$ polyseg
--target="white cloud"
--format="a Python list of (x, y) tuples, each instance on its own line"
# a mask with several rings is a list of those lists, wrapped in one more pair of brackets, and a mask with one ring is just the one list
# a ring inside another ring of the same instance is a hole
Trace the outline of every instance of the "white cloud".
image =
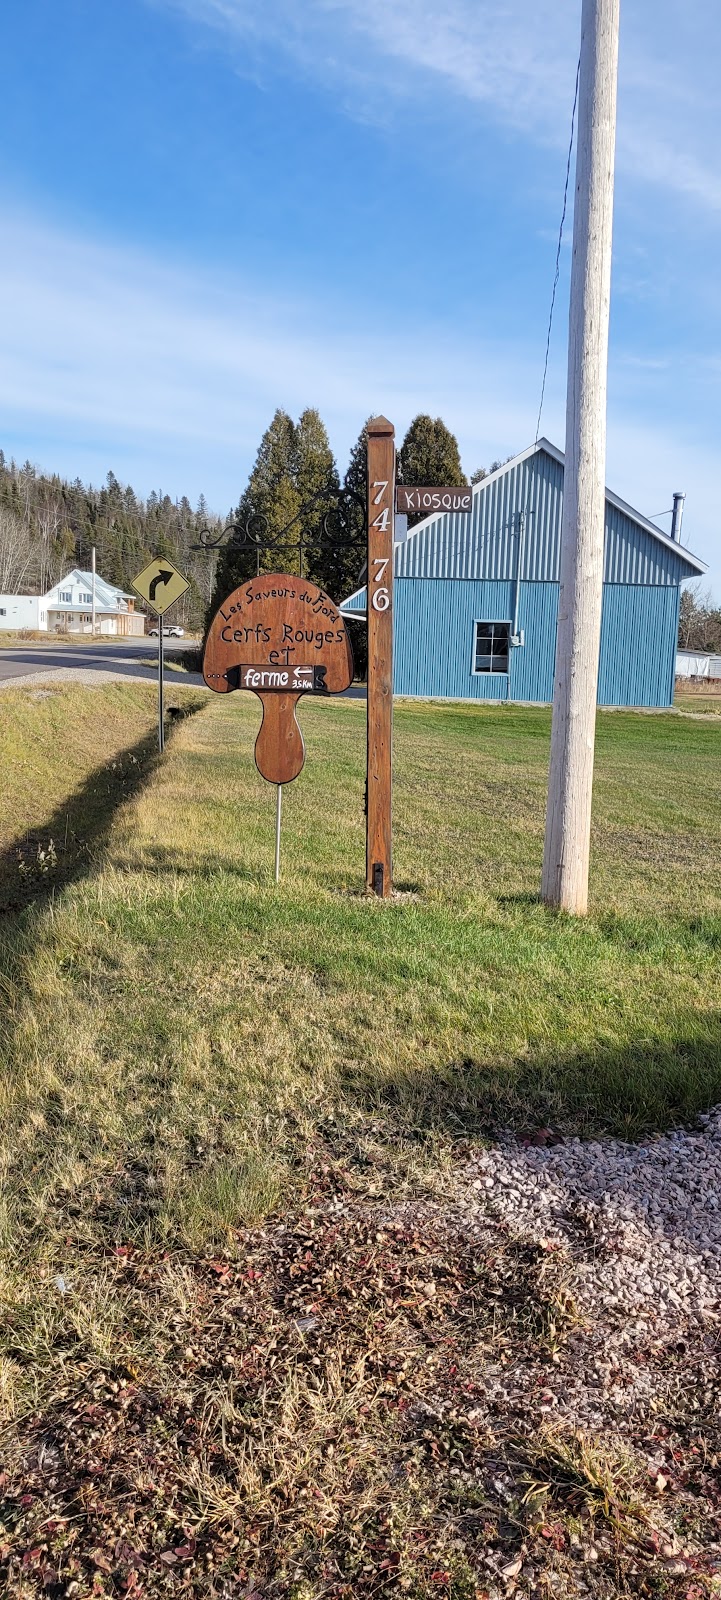
[(371, 97), (379, 110), (388, 98), (406, 100), (428, 88), (428, 79), (439, 79), (464, 98), (499, 109), (507, 120), (521, 126), (543, 124), (548, 130), (567, 119), (577, 45), (576, 0), (538, 0), (530, 12), (527, 0), (418, 0), (305, 0), (301, 7), (293, 0), (150, 0), (182, 12), (195, 21), (219, 28), (238, 39), (243, 51), (268, 50), (295, 61), (302, 71), (327, 84), (351, 105), (348, 88), (363, 89), (363, 110)]
[[(335, 93), (350, 113), (381, 116), (416, 95), (445, 94), (484, 107), (503, 122), (543, 140), (566, 144), (580, 31), (580, 0), (463, 0), (302, 0), (184, 0), (149, 0), (184, 13), (194, 21), (221, 29), (238, 43), (238, 65), (283, 60)], [(624, 0), (620, 63), (619, 167), (635, 180), (663, 187), (714, 214), (721, 212), (721, 184), (708, 152), (717, 149), (721, 128), (717, 83), (721, 66), (721, 24), (716, 0)]]
[[(355, 306), (352, 325), (330, 301), (270, 299), (252, 283), (207, 270), (181, 271), (147, 255), (59, 233), (26, 218), (6, 216), (4, 247), (0, 260), (0, 295), (6, 313), (0, 324), (0, 439), (4, 447), (67, 475), (103, 475), (109, 466), (143, 493), (155, 486), (193, 498), (201, 491), (221, 511), (238, 499), (262, 431), (277, 404), (296, 414), (310, 403), (320, 407), (341, 467), (366, 415), (380, 409), (393, 418), (400, 436), (418, 409), (442, 415), (458, 436), (466, 470), (526, 446), (534, 435), (541, 352), (452, 333), (444, 326), (425, 327), (422, 342), (412, 322), (379, 327), (374, 307)], [(692, 549), (717, 567), (717, 460), (695, 435), (691, 420), (682, 428), (666, 417), (656, 426), (638, 420), (648, 413), (648, 393), (641, 387), (615, 400), (612, 387), (607, 478), (621, 495), (647, 513), (656, 512), (677, 487), (688, 491), (686, 530)], [(563, 371), (551, 371), (542, 431), (563, 444)], [(654, 367), (646, 379), (652, 387), (660, 376)]]
[(35, 439), (56, 440), (64, 458), (42, 462), (75, 475), (89, 454), (119, 472), (123, 460), (138, 489), (172, 481), (174, 493), (203, 491), (214, 504), (224, 506), (242, 487), (263, 428), (278, 404), (295, 414), (311, 403), (321, 409), (341, 464), (369, 411), (385, 410), (402, 430), (420, 407), (442, 414), (459, 435), (471, 470), (489, 457), (526, 444), (533, 433), (539, 353), (508, 352), (452, 335), (447, 327), (427, 328), (421, 345), (414, 325), (379, 327), (373, 306), (355, 308), (352, 327), (326, 296), (317, 302), (271, 299), (252, 284), (208, 271), (182, 272), (142, 254), (64, 235), (25, 219), (6, 217), (0, 268), (0, 296), (7, 312), (0, 325), (0, 438), (33, 457)]

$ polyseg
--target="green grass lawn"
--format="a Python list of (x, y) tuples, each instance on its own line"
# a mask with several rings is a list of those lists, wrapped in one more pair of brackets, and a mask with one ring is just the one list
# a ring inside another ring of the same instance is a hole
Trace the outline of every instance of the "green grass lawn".
[[(272, 882), (274, 792), (256, 774), (251, 752), (259, 715), (253, 699), (216, 699), (174, 733), (164, 762), (108, 825), (107, 838), (63, 893), (16, 913), (0, 959), (4, 995), (2, 1128), (20, 1183), (10, 1191), (8, 1225), (48, 1236), (63, 1227), (68, 1195), (102, 1193), (102, 1229), (200, 1244), (237, 1220), (277, 1203), (293, 1176), (296, 1149), (315, 1126), (379, 1118), (386, 1138), (404, 1144), (551, 1123), (565, 1130), (641, 1133), (666, 1126), (721, 1098), (718, 991), (721, 963), (721, 731), (712, 721), (614, 713), (599, 717), (591, 914), (585, 922), (554, 915), (537, 902), (550, 716), (544, 710), (400, 702), (395, 724), (395, 900), (381, 904), (363, 894), (364, 705), (352, 700), (303, 708), (307, 767), (285, 796), (282, 883)], [(84, 705), (141, 705), (148, 726), (151, 691), (121, 688), (85, 697)], [(46, 729), (61, 714), (47, 700), (35, 708)]]
[(693, 683), (682, 680), (677, 680), (674, 698), (674, 704), (677, 709), (701, 713), (710, 713), (721, 714), (721, 683), (716, 681), (705, 683)]
[[(180, 710), (161, 763), (154, 752), (155, 693), (143, 684), (88, 689), (43, 685), (43, 694), (7, 690), (0, 701), (4, 793), (0, 815), (0, 1125), (3, 1336), (0, 1393), (9, 1422), (5, 1456), (32, 1492), (18, 1523), (18, 1563), (33, 1549), (22, 1596), (44, 1593), (39, 1551), (52, 1507), (68, 1508), (79, 1600), (102, 1590), (127, 1533), (96, 1559), (92, 1551), (142, 1503), (144, 1547), (156, 1549), (150, 1595), (165, 1593), (164, 1544), (203, 1537), (214, 1561), (213, 1528), (226, 1528), (223, 1561), (249, 1549), (279, 1482), (281, 1506), (301, 1506), (314, 1473), (304, 1431), (326, 1461), (328, 1442), (348, 1437), (373, 1456), (355, 1552), (342, 1555), (343, 1572), (371, 1572), (365, 1588), (288, 1579), (284, 1554), (267, 1555), (271, 1596), (374, 1595), (381, 1509), (396, 1492), (372, 1368), (361, 1378), (363, 1333), (353, 1358), (334, 1345), (321, 1372), (276, 1362), (270, 1327), (228, 1323), (226, 1260), (247, 1290), (242, 1225), (271, 1214), (295, 1216), (302, 1252), (306, 1203), (336, 1163), (362, 1205), (423, 1190), (470, 1138), (550, 1124), (568, 1132), (652, 1133), (721, 1100), (721, 727), (714, 717), (599, 715), (590, 916), (582, 922), (553, 914), (538, 902), (550, 719), (546, 709), (398, 702), (395, 720), (395, 899), (384, 904), (364, 895), (364, 703), (350, 700), (302, 706), (307, 766), (283, 799), (282, 883), (273, 884), (274, 791), (257, 776), (251, 756), (260, 710), (252, 696), (211, 697), (172, 687)], [(404, 1553), (405, 1593), (465, 1600), (479, 1592), (462, 1573), (439, 1591), (434, 1564), (452, 1562), (433, 1460), (419, 1516), (434, 1559)], [(262, 1385), (239, 1390), (216, 1355), (231, 1333), (248, 1351), (265, 1338)], [(38, 1439), (70, 1463), (79, 1450), (77, 1478), (62, 1495), (35, 1463)], [(318, 1573), (323, 1536), (311, 1511), (298, 1534), (298, 1571)], [(340, 1527), (360, 1506), (324, 1468), (324, 1492)], [(142, 1425), (115, 1419), (125, 1389), (150, 1408)], [(64, 1561), (66, 1510), (52, 1528), (53, 1562)], [(139, 1438), (150, 1440), (150, 1467), (129, 1466)], [(214, 1594), (205, 1568), (194, 1570), (189, 1593)]]

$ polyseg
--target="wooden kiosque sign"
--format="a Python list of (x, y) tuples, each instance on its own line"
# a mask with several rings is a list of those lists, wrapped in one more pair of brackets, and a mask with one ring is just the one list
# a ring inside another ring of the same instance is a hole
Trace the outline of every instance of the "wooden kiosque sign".
[(295, 714), (298, 700), (302, 694), (328, 695), (342, 693), (353, 681), (353, 657), (346, 626), (337, 606), (321, 588), (307, 580), (287, 573), (262, 574), (238, 587), (219, 608), (208, 633), (203, 660), (203, 676), (208, 687), (222, 694), (245, 688), (257, 694), (263, 705), (263, 719), (255, 748), (256, 766), (265, 780), (280, 785), (293, 781), (303, 768), (305, 751), (302, 736)]
[(460, 512), (467, 513), (472, 510), (473, 494), (472, 487), (411, 487), (398, 484), (396, 488), (396, 511), (400, 513), (429, 515), (434, 512)]

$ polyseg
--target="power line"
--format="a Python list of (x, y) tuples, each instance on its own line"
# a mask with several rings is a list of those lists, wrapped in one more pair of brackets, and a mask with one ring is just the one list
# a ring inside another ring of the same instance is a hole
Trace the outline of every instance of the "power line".
[(556, 297), (560, 276), (560, 266), (563, 237), (567, 208), (576, 116), (578, 101), (581, 59), (579, 54), (576, 77), (564, 190), (563, 205), (558, 238), (554, 278), (549, 316), (541, 393), (534, 444), (539, 441), (550, 354), (550, 346)]

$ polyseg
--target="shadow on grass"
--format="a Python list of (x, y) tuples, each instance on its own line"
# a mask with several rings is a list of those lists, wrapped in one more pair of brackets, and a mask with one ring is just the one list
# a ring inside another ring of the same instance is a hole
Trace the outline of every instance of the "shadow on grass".
[(223, 875), (262, 887), (272, 878), (273, 864), (271, 858), (266, 869), (262, 869), (256, 864), (247, 864), (236, 857), (211, 855), (205, 857), (195, 856), (184, 862), (179, 861), (177, 850), (158, 845), (147, 845), (144, 850), (142, 863), (128, 863), (124, 868), (124, 872), (142, 874), (171, 871), (177, 876), (207, 880), (214, 880)]
[(99, 850), (105, 842), (117, 810), (144, 786), (156, 765), (157, 735), (153, 732), (92, 771), (78, 788), (67, 797), (43, 823), (20, 834), (0, 853), (0, 916), (6, 935), (9, 917), (51, 897), (54, 892), (89, 871)]
[[(91, 771), (80, 785), (66, 797), (43, 822), (19, 832), (0, 852), (0, 927), (6, 939), (13, 917), (52, 898), (54, 893), (88, 872), (108, 838), (117, 810), (144, 787), (158, 766), (157, 733), (153, 729), (135, 744), (119, 752)], [(169, 725), (165, 738), (171, 737), (174, 725), (203, 709), (203, 702), (168, 708)]]
[(679, 1020), (678, 1035), (649, 1035), (611, 1047), (600, 1041), (583, 1049), (530, 1054), (526, 1059), (486, 1062), (468, 1057), (435, 1067), (379, 1077), (357, 1070), (344, 1076), (344, 1091), (367, 1112), (387, 1117), (401, 1139), (426, 1139), (433, 1134), (457, 1139), (482, 1136), (496, 1139), (500, 1134), (531, 1135), (542, 1129), (585, 1138), (606, 1134), (633, 1141), (679, 1126), (693, 1127), (700, 1113), (721, 1102), (721, 1012), (702, 1016), (689, 1013)]

